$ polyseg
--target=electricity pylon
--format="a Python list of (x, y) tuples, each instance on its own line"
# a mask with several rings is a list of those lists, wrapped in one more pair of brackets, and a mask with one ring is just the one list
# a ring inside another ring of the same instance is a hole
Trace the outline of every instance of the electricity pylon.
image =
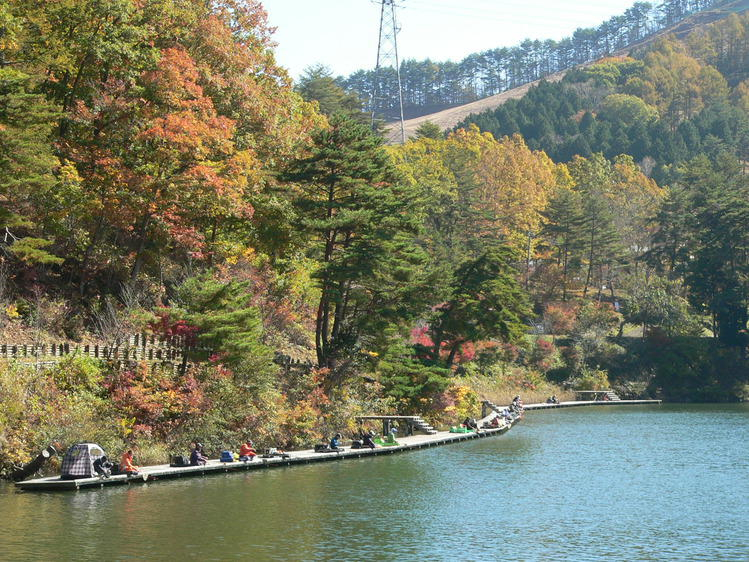
[[(397, 40), (397, 35), (400, 30), (397, 23), (395, 0), (381, 0), (381, 14), (376, 66), (373, 79), (371, 107), (372, 107), (372, 125), (374, 129), (377, 115), (381, 113), (384, 117), (398, 119), (400, 123), (400, 132), (401, 142), (405, 144), (405, 133), (403, 109), (403, 101)], [(395, 116), (391, 110), (386, 112), (383, 108), (388, 107), (387, 100), (383, 96), (383, 84), (386, 78), (385, 70), (391, 66), (394, 70), (397, 83), (399, 113)]]

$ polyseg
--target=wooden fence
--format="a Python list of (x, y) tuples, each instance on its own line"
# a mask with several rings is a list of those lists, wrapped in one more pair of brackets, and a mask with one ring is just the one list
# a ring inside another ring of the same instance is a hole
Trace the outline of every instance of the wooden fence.
[(69, 355), (81, 355), (99, 359), (129, 361), (182, 362), (186, 351), (198, 355), (209, 354), (210, 350), (186, 345), (184, 338), (174, 337), (164, 338), (156, 336), (143, 334), (135, 334), (123, 341), (108, 345), (98, 344), (45, 343), (41, 344), (0, 344), (0, 358), (13, 359), (41, 359), (54, 361)]
[[(187, 353), (189, 362), (194, 363), (204, 361), (213, 353), (211, 349), (187, 345), (183, 337), (161, 337), (144, 334), (130, 335), (126, 340), (113, 345), (57, 343), (31, 344), (0, 344), (0, 359), (15, 359), (39, 365), (52, 365), (68, 355), (77, 355), (122, 363), (131, 363), (143, 361), (151, 363), (169, 363), (176, 366), (185, 362), (185, 353)], [(311, 362), (293, 358), (280, 352), (275, 352), (274, 362), (280, 366), (287, 372), (298, 369), (309, 370), (313, 366)]]

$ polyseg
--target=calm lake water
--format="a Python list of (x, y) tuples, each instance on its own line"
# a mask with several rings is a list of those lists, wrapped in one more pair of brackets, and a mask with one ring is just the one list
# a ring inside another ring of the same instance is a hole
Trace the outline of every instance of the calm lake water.
[(0, 560), (175, 560), (179, 559), (376, 560), (749, 560), (749, 405), (662, 406), (567, 409), (527, 413), (525, 421), (503, 436), (391, 456), (162, 482), (71, 493), (22, 493), (0, 483)]

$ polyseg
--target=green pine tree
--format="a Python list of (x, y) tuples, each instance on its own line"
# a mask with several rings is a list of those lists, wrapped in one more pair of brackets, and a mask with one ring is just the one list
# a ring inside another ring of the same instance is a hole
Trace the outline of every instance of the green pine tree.
[(517, 341), (525, 331), (525, 321), (529, 314), (526, 296), (517, 280), (516, 273), (510, 265), (513, 257), (508, 248), (488, 248), (475, 259), (468, 259), (453, 272), (450, 298), (436, 309), (430, 324), (430, 334), (433, 342), (432, 357), (436, 362), (443, 347), (450, 350), (446, 362), (449, 368), (463, 344), (487, 339), (498, 338), (509, 342)]
[(189, 278), (178, 288), (175, 298), (183, 319), (198, 329), (197, 338), (201, 346), (209, 349), (233, 369), (234, 375), (254, 384), (265, 382), (273, 371), (271, 350), (263, 344), (263, 325), (258, 309), (250, 304), (250, 296), (247, 283), (229, 282), (222, 282), (215, 279), (208, 273)]
[(320, 112), (328, 116), (338, 113), (342, 113), (362, 122), (367, 122), (370, 117), (362, 112), (362, 102), (356, 94), (346, 92), (336, 81), (329, 68), (322, 65), (316, 65), (307, 68), (296, 89), (306, 101), (314, 101), (318, 103)]
[(330, 127), (316, 131), (308, 157), (292, 162), (283, 178), (298, 185), (298, 194), (295, 201), (301, 228), (311, 238), (310, 255), (319, 264), (315, 275), (321, 290), (316, 316), (316, 349), (319, 366), (330, 368), (329, 384), (339, 383), (354, 359), (356, 351), (373, 343), (386, 324), (399, 322), (411, 317), (424, 298), (419, 282), (423, 253), (413, 240), (420, 227), (420, 202), (414, 190), (401, 184), (389, 157), (368, 127), (337, 113), (330, 120)]
[(557, 265), (562, 269), (562, 300), (566, 301), (568, 297), (569, 283), (570, 279), (580, 268), (582, 261), (581, 253), (584, 247), (584, 241), (582, 237), (582, 229), (584, 221), (581, 198), (579, 193), (568, 189), (559, 189), (550, 201), (547, 209), (544, 214), (546, 221), (544, 225), (542, 234), (548, 241), (556, 256)]
[(19, 240), (9, 246), (10, 252), (25, 263), (58, 264), (64, 261), (47, 250), (53, 241), (46, 239), (43, 222), (44, 218), (36, 213), (47, 206), (44, 202), (52, 198), (56, 180), (54, 171), (61, 164), (54, 153), (51, 135), (57, 114), (43, 96), (33, 92), (33, 81), (30, 76), (11, 67), (0, 67), (0, 228), (8, 230)]

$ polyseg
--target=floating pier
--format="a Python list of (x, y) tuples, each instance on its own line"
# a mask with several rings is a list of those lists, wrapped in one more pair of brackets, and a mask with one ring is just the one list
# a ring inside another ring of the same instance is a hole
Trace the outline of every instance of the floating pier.
[(556, 403), (541, 403), (524, 405), (524, 410), (539, 410), (555, 408), (590, 406), (610, 406), (633, 405), (654, 405), (661, 404), (662, 400), (598, 400), (594, 401), (571, 401)]
[(173, 478), (200, 476), (213, 473), (222, 473), (280, 467), (392, 454), (487, 437), (500, 435), (508, 431), (520, 418), (497, 428), (483, 429), (478, 432), (464, 433), (437, 432), (426, 435), (415, 435), (397, 438), (398, 444), (370, 449), (353, 449), (347, 448), (343, 451), (319, 453), (309, 450), (288, 452), (286, 458), (278, 457), (264, 458), (258, 456), (252, 461), (221, 462), (217, 460), (209, 460), (206, 465), (198, 466), (174, 467), (167, 465), (143, 466), (136, 476), (114, 475), (107, 478), (99, 477), (64, 480), (58, 476), (42, 478), (18, 482), (14, 485), (23, 490), (50, 491), (65, 491), (116, 485), (137, 484)]
[[(551, 403), (538, 403), (528, 404), (523, 406), (524, 411), (542, 410), (556, 408), (580, 407), (589, 406), (642, 405), (658, 405), (663, 402), (660, 400), (622, 400), (616, 394), (611, 391), (590, 391), (594, 396), (605, 396), (607, 397), (593, 400), (580, 400)], [(483, 421), (492, 417), (492, 413), (497, 414), (501, 414), (506, 407), (497, 405), (489, 400), (482, 400), (482, 411)], [(589, 394), (588, 391), (577, 391), (578, 396)]]

